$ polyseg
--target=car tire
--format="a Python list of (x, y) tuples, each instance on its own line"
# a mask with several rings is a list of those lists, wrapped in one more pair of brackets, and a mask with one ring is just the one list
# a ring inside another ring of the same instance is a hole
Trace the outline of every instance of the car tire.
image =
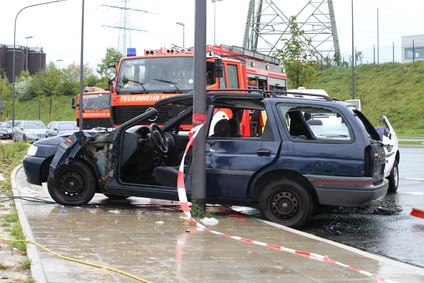
[(77, 206), (87, 204), (93, 197), (96, 191), (97, 183), (94, 174), (89, 166), (84, 162), (77, 160), (73, 160), (68, 164), (64, 164), (57, 168), (54, 173), (54, 179), (49, 174), (48, 181), (48, 191), (53, 200), (64, 205), (72, 205)]
[(397, 192), (399, 183), (399, 175), (398, 160), (395, 160), (395, 162), (388, 178), (389, 183), (388, 190), (389, 193), (393, 193)]
[(293, 228), (299, 228), (305, 224), (312, 215), (313, 207), (313, 201), (309, 192), (296, 181), (285, 179), (281, 179), (279, 180), (273, 181), (266, 186), (260, 197), (260, 210), (262, 214), (267, 220), (286, 226)]

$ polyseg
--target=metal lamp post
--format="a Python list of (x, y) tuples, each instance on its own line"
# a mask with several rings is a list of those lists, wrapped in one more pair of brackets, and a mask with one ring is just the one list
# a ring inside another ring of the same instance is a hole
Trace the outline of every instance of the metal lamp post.
[(216, 2), (219, 1), (223, 1), (221, 0), (212, 0), (212, 2), (214, 5), (214, 45), (216, 45)]
[(26, 55), (25, 60), (26, 58), (25, 70), (28, 71), (28, 47), (29, 49), (28, 44), (28, 40), (34, 38), (31, 36), (27, 36), (26, 38), (25, 36), (26, 42)]
[(185, 24), (182, 22), (176, 22), (176, 24), (182, 26), (183, 30), (183, 48), (185, 48)]
[(58, 62), (58, 70), (60, 70), (60, 63), (64, 60), (62, 59), (57, 59), (56, 62)]
[(351, 96), (353, 100), (355, 97), (355, 70), (354, 72), (355, 66), (355, 59), (354, 40), (354, 9), (353, 0), (351, 0), (351, 22), (352, 28), (352, 44), (351, 48), (352, 48), (351, 54), (352, 58), (351, 67), (352, 91)]
[(17, 19), (20, 13), (24, 10), (28, 8), (44, 5), (53, 3), (58, 2), (67, 1), (65, 0), (55, 0), (57, 1), (52, 1), (35, 4), (27, 6), (18, 11), (15, 18), (14, 25), (14, 39), (13, 48), (12, 69), (12, 128), (14, 127), (15, 117), (15, 104), (14, 106), (15, 98), (14, 100), (15, 94), (15, 87), (16, 57), (16, 25)]
[[(85, 9), (85, 1), (83, 0), (81, 2), (81, 30), (80, 51), (80, 83), (79, 87), (80, 91), (80, 98), (83, 94), (83, 90), (84, 86), (83, 75), (84, 75), (83, 66), (84, 42), (84, 29)], [(84, 129), (83, 124), (83, 119), (84, 99), (80, 99), (79, 106), (80, 111), (79, 122), (79, 129), (82, 131)]]

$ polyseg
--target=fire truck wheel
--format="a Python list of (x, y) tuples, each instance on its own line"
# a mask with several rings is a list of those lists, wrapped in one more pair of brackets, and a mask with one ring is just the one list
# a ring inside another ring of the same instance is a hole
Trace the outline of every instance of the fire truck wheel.
[(167, 140), (164, 133), (160, 127), (155, 123), (150, 124), (150, 134), (151, 141), (155, 149), (158, 153), (163, 155), (167, 154), (168, 150), (168, 145)]
[(267, 220), (286, 226), (294, 228), (298, 228), (305, 224), (306, 222), (312, 214), (313, 208), (313, 201), (310, 193), (297, 182), (292, 180), (284, 179), (280, 179), (271, 182), (266, 186), (260, 197), (260, 210), (262, 214)]
[(95, 177), (90, 167), (85, 162), (74, 160), (67, 164), (62, 165), (56, 169), (54, 175), (54, 180), (50, 175), (48, 178), (48, 191), (53, 200), (64, 205), (72, 205), (77, 206), (87, 204), (93, 197), (95, 193), (97, 185)]

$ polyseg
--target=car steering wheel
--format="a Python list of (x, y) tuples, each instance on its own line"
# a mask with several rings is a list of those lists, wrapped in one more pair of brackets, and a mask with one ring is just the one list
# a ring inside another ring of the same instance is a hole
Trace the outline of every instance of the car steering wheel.
[(168, 150), (168, 143), (164, 133), (160, 127), (155, 123), (152, 123), (150, 126), (151, 141), (156, 151), (160, 154), (167, 154)]

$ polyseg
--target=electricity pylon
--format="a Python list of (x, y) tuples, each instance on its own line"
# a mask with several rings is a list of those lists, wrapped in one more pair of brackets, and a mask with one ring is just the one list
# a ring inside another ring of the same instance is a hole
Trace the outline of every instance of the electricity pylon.
[(107, 25), (103, 25), (106, 27), (119, 29), (118, 46), (118, 50), (125, 56), (127, 52), (127, 47), (131, 46), (131, 31), (146, 32), (146, 30), (139, 29), (131, 27), (131, 11), (141, 12), (146, 13), (150, 13), (147, 11), (138, 9), (130, 8), (130, 0), (121, 0), (121, 6), (107, 5), (101, 5), (106, 7), (120, 9), (120, 20), (119, 25), (115, 26)]
[[(335, 17), (332, 0), (308, 0), (306, 4), (296, 14), (287, 16), (283, 11), (285, 6), (299, 5), (299, 1), (291, 1), (290, 4), (283, 0), (250, 0), (243, 43), (243, 47), (254, 50), (271, 56), (277, 49), (281, 49), (283, 44), (282, 39), (291, 39), (291, 35), (289, 25), (289, 20), (291, 16), (295, 16), (299, 29), (304, 31), (304, 36), (311, 40), (311, 46), (314, 50), (318, 61), (326, 61), (332, 64), (338, 64), (340, 60), (340, 50)], [(304, 41), (301, 37), (300, 40)]]

